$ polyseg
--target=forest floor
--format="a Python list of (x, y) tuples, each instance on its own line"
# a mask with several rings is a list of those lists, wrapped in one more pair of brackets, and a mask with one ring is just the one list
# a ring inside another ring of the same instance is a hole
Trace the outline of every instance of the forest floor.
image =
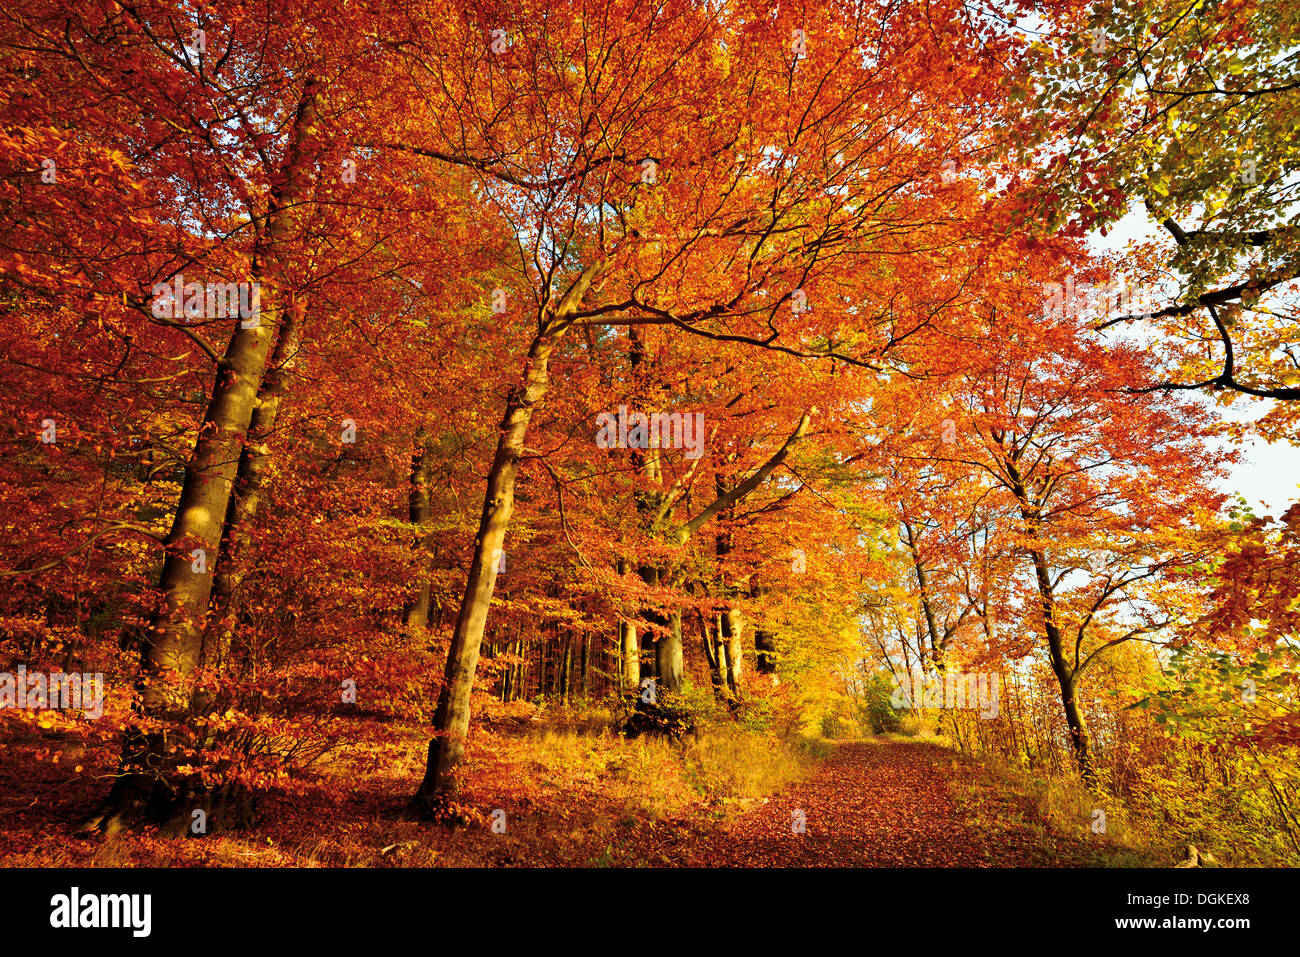
[(899, 867), (999, 866), (1022, 867), (1099, 865), (1105, 863), (1107, 847), (1080, 835), (1064, 836), (1037, 818), (1030, 803), (1020, 796), (1001, 791), (982, 775), (978, 766), (960, 760), (954, 752), (931, 743), (874, 740), (839, 742), (809, 780), (792, 786), (720, 830), (693, 841), (684, 862), (702, 866), (834, 866)]
[[(728, 728), (680, 747), (657, 741), (629, 741), (603, 728), (537, 728), (517, 719), (475, 730), (465, 763), (460, 802), (482, 812), (480, 821), (455, 830), (403, 821), (399, 817), (423, 770), (425, 731), (420, 725), (389, 726), (387, 741), (336, 753), (285, 791), (262, 794), (256, 831), (165, 840), (147, 831), (108, 838), (72, 835), (106, 792), (116, 757), (111, 749), (43, 735), (0, 734), (0, 866), (1068, 866), (1105, 866), (1130, 862), (1105, 837), (1092, 834), (1086, 818), (1064, 831), (1038, 814), (1031, 799), (996, 781), (985, 769), (934, 743), (875, 739), (818, 744), (817, 754)], [(491, 829), (494, 811), (505, 833)]]

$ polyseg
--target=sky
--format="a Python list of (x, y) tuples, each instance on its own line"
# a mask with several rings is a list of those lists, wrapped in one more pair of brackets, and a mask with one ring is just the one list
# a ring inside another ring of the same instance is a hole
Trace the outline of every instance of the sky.
[[(1300, 496), (1300, 446), (1288, 443), (1267, 443), (1257, 439), (1241, 446), (1243, 453), (1242, 460), (1233, 467), (1228, 478), (1217, 485), (1225, 491), (1241, 493), (1258, 514), (1279, 515)], [(1134, 209), (1110, 229), (1105, 237), (1095, 232), (1089, 239), (1090, 248), (1100, 253), (1121, 253), (1130, 242), (1151, 239), (1159, 228), (1142, 209)], [(1267, 412), (1271, 405), (1270, 401), (1242, 396), (1242, 401), (1228, 409), (1216, 409), (1218, 414), (1231, 421), (1255, 421)]]

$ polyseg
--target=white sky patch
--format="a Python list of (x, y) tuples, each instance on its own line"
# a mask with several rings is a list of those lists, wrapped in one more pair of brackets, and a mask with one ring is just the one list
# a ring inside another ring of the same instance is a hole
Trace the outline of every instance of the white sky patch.
[[(1215, 484), (1224, 491), (1240, 493), (1261, 514), (1279, 515), (1300, 496), (1300, 446), (1290, 443), (1269, 443), (1256, 439), (1241, 444), (1243, 457), (1231, 470), (1227, 479)], [(1140, 242), (1159, 237), (1160, 228), (1141, 207), (1134, 207), (1103, 236), (1096, 230), (1089, 238), (1089, 247), (1098, 254), (1121, 254), (1131, 242)], [(1230, 408), (1215, 408), (1215, 413), (1227, 422), (1253, 422), (1265, 415), (1272, 406), (1272, 401), (1242, 396), (1242, 400)], [(1197, 398), (1204, 398), (1203, 394), (1197, 393)]]

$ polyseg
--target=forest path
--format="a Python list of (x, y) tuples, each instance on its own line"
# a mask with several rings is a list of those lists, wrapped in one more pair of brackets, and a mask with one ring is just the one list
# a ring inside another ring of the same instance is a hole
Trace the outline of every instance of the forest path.
[[(712, 839), (701, 836), (684, 862), (698, 866), (924, 866), (1086, 866), (1096, 849), (1086, 838), (1089, 822), (1080, 822), (1078, 836), (1064, 836), (1047, 828), (1024, 797), (1001, 790), (981, 773), (979, 766), (960, 762), (954, 753), (932, 744), (883, 741), (839, 743), (808, 780), (790, 787), (723, 826)], [(801, 815), (807, 833), (794, 833)]]

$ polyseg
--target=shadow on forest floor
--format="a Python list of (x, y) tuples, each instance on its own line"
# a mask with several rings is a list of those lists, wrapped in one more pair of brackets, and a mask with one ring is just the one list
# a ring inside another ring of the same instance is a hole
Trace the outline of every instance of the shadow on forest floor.
[[(676, 747), (661, 742), (627, 741), (615, 734), (479, 728), (471, 738), (459, 802), (480, 809), (485, 822), (453, 830), (401, 821), (400, 814), (422, 775), (426, 733), (421, 725), (390, 726), (387, 741), (343, 748), (314, 770), (258, 797), (258, 826), (251, 832), (164, 840), (146, 831), (111, 838), (72, 836), (73, 827), (92, 812), (110, 785), (117, 753), (106, 745), (90, 745), (69, 733), (6, 728), (0, 751), (0, 862), (7, 866), (1092, 866), (1119, 862), (1112, 848), (1082, 821), (1077, 835), (1062, 834), (1036, 816), (1031, 802), (936, 744), (877, 740), (836, 742), (822, 762), (791, 763), (750, 782), (701, 780), (712, 766), (697, 753), (705, 744)], [(742, 752), (728, 756), (733, 765), (747, 760)], [(364, 727), (353, 740), (367, 741)], [(505, 832), (492, 832), (494, 818)]]

